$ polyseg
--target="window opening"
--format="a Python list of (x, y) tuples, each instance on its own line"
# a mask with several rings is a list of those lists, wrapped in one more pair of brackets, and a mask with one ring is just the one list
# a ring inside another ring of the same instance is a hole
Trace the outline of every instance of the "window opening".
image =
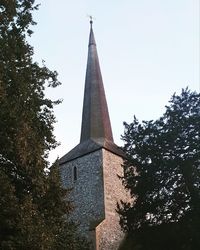
[(74, 181), (78, 180), (77, 179), (77, 168), (75, 166), (74, 168), (73, 171), (74, 169), (73, 173)]

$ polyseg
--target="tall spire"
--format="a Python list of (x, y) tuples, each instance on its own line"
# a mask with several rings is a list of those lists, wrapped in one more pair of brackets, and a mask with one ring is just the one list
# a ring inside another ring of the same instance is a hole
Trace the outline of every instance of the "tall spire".
[(107, 104), (106, 99), (102, 78), (100, 68), (94, 35), (92, 26), (93, 22), (91, 18), (90, 23), (90, 30), (88, 50), (88, 56), (85, 83), (84, 100), (83, 105), (81, 134), (80, 143), (60, 159), (59, 162), (60, 165), (100, 149), (104, 148), (117, 155), (124, 157), (123, 153), (119, 147), (114, 143)]
[(90, 139), (101, 139), (113, 142), (113, 138), (108, 109), (106, 99), (103, 83), (99, 62), (95, 40), (92, 26), (93, 22), (91, 18), (90, 23), (90, 30), (88, 50), (88, 56), (86, 73), (85, 84), (84, 100), (83, 104), (82, 121), (81, 136), (80, 143), (81, 143)]

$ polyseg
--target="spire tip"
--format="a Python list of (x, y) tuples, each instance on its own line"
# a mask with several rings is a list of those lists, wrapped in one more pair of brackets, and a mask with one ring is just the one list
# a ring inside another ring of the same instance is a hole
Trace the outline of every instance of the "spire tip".
[(93, 17), (90, 15), (88, 15), (88, 16), (90, 20), (90, 25), (92, 29), (93, 20)]

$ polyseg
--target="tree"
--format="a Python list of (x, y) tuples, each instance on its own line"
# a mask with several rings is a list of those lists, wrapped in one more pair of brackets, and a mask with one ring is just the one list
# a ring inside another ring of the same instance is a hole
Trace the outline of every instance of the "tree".
[(187, 88), (182, 91), (181, 96), (174, 94), (171, 99), (170, 103), (162, 117), (155, 121), (143, 121), (141, 124), (134, 116), (134, 121), (130, 124), (125, 123), (125, 132), (122, 138), (125, 143), (124, 148), (127, 158), (124, 164), (125, 177), (123, 179), (123, 183), (126, 189), (130, 190), (133, 201), (128, 203), (122, 202), (118, 206), (118, 211), (121, 216), (121, 225), (123, 229), (133, 236), (136, 242), (141, 243), (143, 241), (141, 249), (199, 249), (200, 245), (200, 241), (198, 236), (200, 231), (200, 158), (200, 94), (192, 92)]
[(16, 226), (17, 222), (16, 218), (19, 211), (18, 208), (17, 203), (17, 199), (14, 192), (14, 188), (9, 179), (7, 175), (1, 171), (0, 172), (0, 211), (0, 243), (1, 249), (14, 249), (14, 244), (13, 239), (17, 234), (17, 230)]
[[(0, 249), (60, 249), (57, 244), (61, 241), (63, 242), (62, 249), (75, 249), (75, 245), (76, 237), (74, 231), (70, 231), (71, 225), (68, 221), (68, 215), (72, 208), (71, 203), (66, 201), (68, 191), (61, 186), (58, 170), (54, 168), (49, 169), (48, 155), (49, 151), (58, 145), (53, 134), (53, 127), (55, 120), (53, 109), (54, 105), (59, 103), (59, 100), (53, 101), (45, 97), (45, 89), (48, 87), (57, 87), (60, 83), (57, 78), (57, 72), (49, 70), (45, 65), (40, 66), (39, 64), (33, 61), (33, 49), (25, 39), (33, 33), (30, 26), (35, 24), (32, 17), (32, 12), (38, 8), (34, 0), (2, 0), (0, 3), (0, 190), (1, 197), (0, 204)], [(46, 169), (50, 170), (48, 175)], [(61, 238), (62, 235), (68, 238)]]

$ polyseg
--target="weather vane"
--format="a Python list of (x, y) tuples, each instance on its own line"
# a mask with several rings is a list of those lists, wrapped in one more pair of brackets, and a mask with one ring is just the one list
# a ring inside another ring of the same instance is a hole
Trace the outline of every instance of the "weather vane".
[(93, 18), (92, 15), (89, 15), (90, 22), (93, 22)]
[(93, 22), (94, 19), (92, 15), (88, 15), (86, 16), (90, 19), (90, 23), (92, 26)]

